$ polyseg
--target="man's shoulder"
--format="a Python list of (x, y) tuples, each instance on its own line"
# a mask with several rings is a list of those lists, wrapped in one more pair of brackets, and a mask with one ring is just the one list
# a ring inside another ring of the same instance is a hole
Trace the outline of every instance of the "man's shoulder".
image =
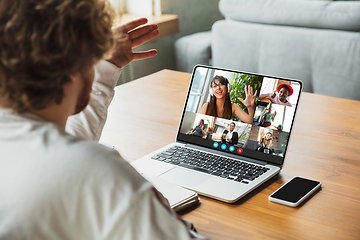
[(143, 177), (115, 150), (93, 141), (90, 141), (81, 139), (73, 143), (68, 147), (69, 151), (66, 155), (68, 165), (64, 168), (74, 173), (72, 175), (84, 181), (88, 181), (93, 184), (101, 187), (106, 185), (111, 186), (115, 186), (120, 191), (137, 191), (145, 181)]
[[(124, 221), (127, 214), (133, 203), (151, 190), (152, 186), (128, 163), (114, 150), (100, 144), (69, 135), (64, 135), (59, 132), (51, 134), (57, 135), (59, 139), (52, 139), (45, 148), (38, 149), (38, 153), (33, 156), (27, 151), (27, 159), (25, 153), (21, 155), (23, 159), (19, 160), (20, 166), (12, 163), (3, 165), (10, 171), (0, 189), (7, 197), (0, 205), (0, 210), (12, 210), (6, 217), (10, 225), (18, 229), (27, 226), (32, 229), (33, 234), (42, 234), (41, 230), (34, 230), (40, 224), (46, 228), (49, 234), (65, 234), (65, 239), (72, 239), (77, 233), (86, 236), (90, 227), (100, 228), (104, 226), (111, 226), (113, 220), (119, 221), (118, 226)], [(20, 215), (22, 220), (13, 221)]]
[(85, 174), (84, 177), (100, 177), (101, 179), (102, 174), (106, 174), (111, 179), (120, 180), (125, 182), (135, 180), (134, 178), (138, 179), (139, 175), (133, 168), (117, 151), (92, 140), (88, 140), (78, 137), (69, 135), (65, 137), (64, 143), (54, 144), (53, 149), (58, 148), (64, 150), (61, 154), (59, 150), (59, 153), (65, 164), (67, 164), (66, 168), (70, 166), (71, 170), (75, 168), (79, 171)]
[[(122, 158), (118, 152), (97, 142), (68, 134), (62, 129), (54, 124), (41, 121), (37, 119), (33, 120), (20, 119), (15, 125), (3, 131), (0, 148), (4, 155), (7, 156), (8, 161), (0, 163), (5, 165), (9, 168), (16, 169), (16, 164), (24, 166), (20, 169), (25, 174), (33, 169), (37, 170), (39, 175), (47, 176), (49, 172), (53, 173), (51, 179), (56, 181), (74, 176), (81, 177), (85, 180), (87, 178), (93, 179), (103, 174), (115, 179), (120, 178), (127, 181), (133, 177), (137, 178), (139, 174)], [(36, 180), (35, 175), (31, 179)], [(18, 151), (13, 150), (18, 149)]]

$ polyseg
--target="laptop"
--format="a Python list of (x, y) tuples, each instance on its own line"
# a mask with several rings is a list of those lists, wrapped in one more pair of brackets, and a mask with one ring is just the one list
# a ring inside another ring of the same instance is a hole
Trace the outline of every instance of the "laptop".
[(168, 145), (131, 163), (138, 172), (152, 175), (194, 191), (201, 195), (230, 203), (235, 202), (280, 172), (283, 166), (302, 87), (301, 81), (213, 67), (198, 65), (193, 70), (192, 77), (189, 88), (175, 142)]

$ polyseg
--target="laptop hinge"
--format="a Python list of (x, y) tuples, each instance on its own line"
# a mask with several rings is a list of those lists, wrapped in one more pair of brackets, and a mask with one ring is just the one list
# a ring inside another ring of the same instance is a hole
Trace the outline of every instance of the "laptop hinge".
[(231, 158), (237, 159), (250, 162), (261, 165), (267, 165), (268, 163), (264, 161), (256, 160), (246, 157), (242, 156), (238, 156), (228, 153), (224, 152), (220, 152), (216, 150), (211, 149), (204, 147), (199, 146), (191, 144), (187, 144), (184, 146), (191, 148), (207, 152), (224, 156)]

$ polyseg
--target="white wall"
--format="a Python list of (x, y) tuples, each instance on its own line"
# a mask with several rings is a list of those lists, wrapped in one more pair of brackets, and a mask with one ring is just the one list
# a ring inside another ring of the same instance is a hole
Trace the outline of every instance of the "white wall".
[(192, 112), (186, 111), (184, 116), (182, 124), (182, 128), (181, 128), (180, 132), (185, 134), (186, 133), (191, 130), (194, 126), (192, 125), (194, 125), (197, 114)]
[(174, 42), (179, 38), (183, 36), (198, 32), (210, 30), (213, 23), (218, 20), (223, 18), (218, 9), (218, 4), (219, 0), (162, 0), (162, 13), (167, 14), (176, 14), (179, 18), (179, 33), (161, 38), (148, 43), (135, 49), (137, 51), (152, 49), (154, 48), (158, 50), (158, 55), (151, 59), (144, 60), (133, 62), (135, 79), (153, 73), (162, 69), (171, 69), (175, 70), (175, 65)]

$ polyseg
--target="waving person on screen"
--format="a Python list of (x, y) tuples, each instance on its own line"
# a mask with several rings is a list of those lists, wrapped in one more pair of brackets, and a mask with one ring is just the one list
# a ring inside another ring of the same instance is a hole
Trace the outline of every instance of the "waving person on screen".
[(210, 84), (210, 101), (204, 104), (200, 110), (200, 114), (204, 114), (221, 118), (230, 119), (233, 114), (237, 116), (242, 122), (250, 124), (254, 121), (253, 120), (255, 109), (255, 101), (257, 90), (253, 95), (253, 88), (250, 86), (246, 86), (245, 89), (246, 98), (244, 100), (240, 98), (238, 99), (248, 108), (248, 114), (238, 105), (231, 102), (230, 97), (231, 86), (227, 78), (219, 75), (216, 75), (213, 79)]
[(268, 109), (266, 108), (264, 111), (264, 112), (260, 126), (265, 127), (270, 127), (272, 122), (274, 122), (275, 117), (276, 117), (277, 112), (276, 111), (272, 112), (273, 111), (273, 107), (270, 105)]
[(287, 106), (292, 107), (291, 103), (288, 101), (288, 97), (292, 95), (294, 91), (292, 87), (290, 85), (286, 84), (282, 84), (277, 87), (277, 93), (275, 92), (260, 94), (259, 99), (260, 100), (267, 98), (268, 99), (273, 103)]

